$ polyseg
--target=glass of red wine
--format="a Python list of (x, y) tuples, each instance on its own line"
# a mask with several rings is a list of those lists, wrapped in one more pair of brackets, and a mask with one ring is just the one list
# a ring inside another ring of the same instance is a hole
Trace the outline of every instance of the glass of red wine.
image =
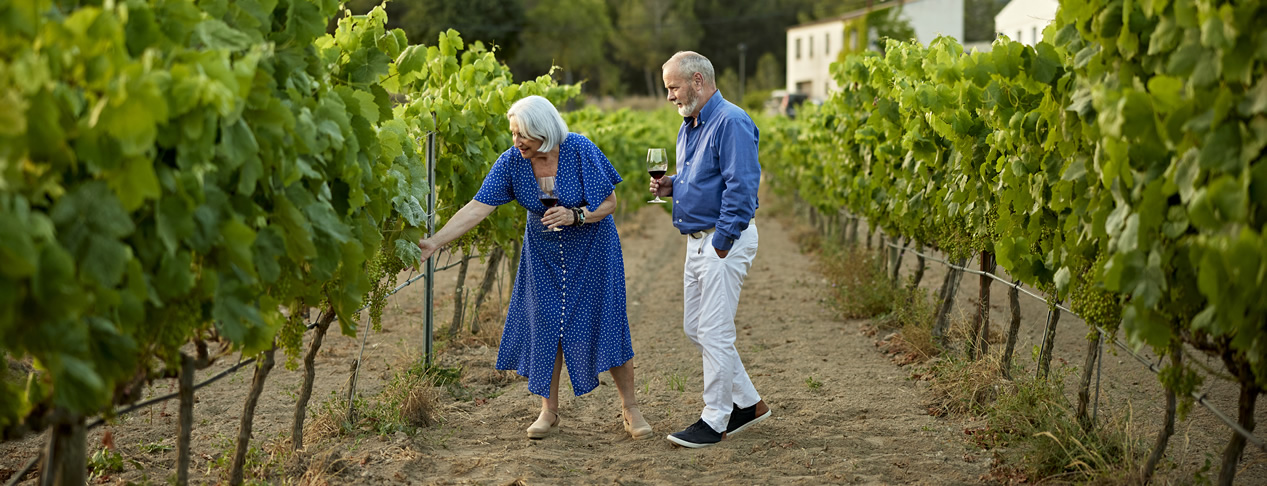
[[(539, 199), (547, 211), (551, 208), (557, 205), (558, 201), (557, 195), (555, 191), (555, 177), (551, 176), (537, 178), (540, 189)], [(561, 231), (562, 227), (557, 227), (552, 230), (548, 228), (542, 232)]]
[[(667, 158), (664, 148), (649, 148), (647, 158), (647, 168), (649, 175), (657, 181), (660, 181), (667, 171)], [(654, 199), (647, 202), (649, 203), (662, 204), (668, 202), (661, 199), (657, 194)]]

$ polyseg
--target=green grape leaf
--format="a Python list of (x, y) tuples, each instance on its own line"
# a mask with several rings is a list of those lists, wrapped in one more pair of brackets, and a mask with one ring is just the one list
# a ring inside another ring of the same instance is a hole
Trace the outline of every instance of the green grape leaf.
[(1238, 171), (1243, 167), (1240, 155), (1241, 143), (1240, 131), (1235, 124), (1226, 123), (1219, 126), (1204, 139), (1198, 159), (1201, 168), (1208, 171), (1221, 172), (1229, 172)]
[(194, 28), (194, 38), (203, 46), (208, 49), (218, 49), (241, 50), (246, 48), (251, 43), (251, 39), (245, 34), (232, 28), (222, 21), (217, 19), (205, 19)]
[(416, 243), (402, 239), (397, 239), (395, 242), (395, 256), (403, 262), (406, 267), (418, 267), (421, 263), (421, 250)]
[(1123, 311), (1122, 320), (1122, 328), (1131, 342), (1148, 345), (1159, 349), (1169, 344), (1171, 337), (1171, 331), (1165, 320), (1155, 312), (1147, 309), (1142, 309), (1134, 305), (1126, 307)]

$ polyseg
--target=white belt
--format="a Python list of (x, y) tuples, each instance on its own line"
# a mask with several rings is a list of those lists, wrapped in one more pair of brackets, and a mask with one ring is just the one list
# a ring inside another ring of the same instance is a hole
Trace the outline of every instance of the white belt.
[(695, 239), (700, 239), (709, 234), (715, 232), (715, 227), (708, 229), (687, 234), (690, 238)]

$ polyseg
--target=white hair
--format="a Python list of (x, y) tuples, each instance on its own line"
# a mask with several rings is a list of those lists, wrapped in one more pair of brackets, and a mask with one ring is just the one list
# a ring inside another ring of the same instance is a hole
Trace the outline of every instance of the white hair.
[(568, 127), (553, 104), (542, 96), (533, 95), (521, 99), (513, 104), (507, 112), (507, 119), (516, 121), (523, 136), (533, 139), (542, 141), (539, 152), (548, 152), (561, 144), (567, 135)]
[(692, 51), (680, 51), (675, 54), (662, 66), (662, 70), (673, 73), (683, 79), (688, 80), (692, 79), (695, 73), (701, 74), (705, 86), (715, 86), (715, 71), (710, 61), (702, 55)]

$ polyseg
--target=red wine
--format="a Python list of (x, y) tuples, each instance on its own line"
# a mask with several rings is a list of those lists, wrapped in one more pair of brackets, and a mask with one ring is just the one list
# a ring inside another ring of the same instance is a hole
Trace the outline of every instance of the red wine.
[(651, 177), (657, 180), (658, 180), (664, 176), (666, 172), (665, 170), (652, 170), (648, 171)]
[(539, 199), (543, 205), (547, 208), (553, 207), (557, 204), (558, 200), (557, 198), (549, 197), (543, 197)]

